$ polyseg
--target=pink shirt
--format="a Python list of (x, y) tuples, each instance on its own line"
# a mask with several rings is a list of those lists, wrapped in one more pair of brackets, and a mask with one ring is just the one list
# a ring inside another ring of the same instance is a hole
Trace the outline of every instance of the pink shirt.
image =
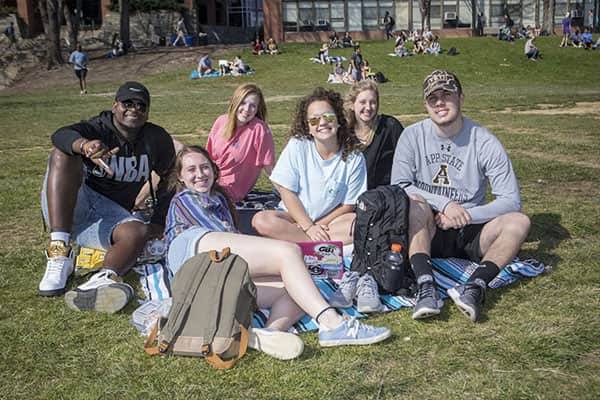
[(254, 186), (263, 167), (273, 165), (275, 161), (275, 153), (273, 140), (271, 132), (266, 123), (256, 117), (243, 126), (236, 128), (232, 138), (228, 141), (221, 135), (227, 121), (227, 114), (217, 118), (210, 132), (207, 144), (207, 149), (211, 157), (216, 163), (220, 171), (219, 183), (234, 202), (241, 201)]

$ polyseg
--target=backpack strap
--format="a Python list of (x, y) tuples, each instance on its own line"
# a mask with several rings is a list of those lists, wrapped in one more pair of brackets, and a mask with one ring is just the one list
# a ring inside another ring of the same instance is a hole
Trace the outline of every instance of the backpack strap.
[(158, 344), (154, 346), (152, 346), (157, 336), (158, 332), (158, 328), (160, 323), (160, 318), (156, 323), (154, 327), (144, 345), (144, 349), (147, 354), (152, 356), (154, 355), (158, 355), (165, 354), (159, 350), (159, 348)]
[(248, 342), (248, 331), (246, 327), (241, 324), (240, 325), (241, 332), (239, 350), (238, 355), (234, 358), (226, 361), (221, 358), (218, 354), (211, 353), (205, 357), (206, 361), (212, 366), (217, 369), (227, 369), (232, 367), (241, 358), (246, 354)]

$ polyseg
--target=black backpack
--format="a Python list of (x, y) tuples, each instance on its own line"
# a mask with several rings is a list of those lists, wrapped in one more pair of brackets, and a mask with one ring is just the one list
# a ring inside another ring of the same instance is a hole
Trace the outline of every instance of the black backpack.
[(458, 54), (457, 49), (454, 47), (452, 47), (448, 50), (447, 55), (450, 56), (454, 56)]
[(376, 72), (374, 78), (375, 81), (379, 83), (384, 83), (388, 81), (388, 80), (384, 75), (382, 72)]
[[(408, 259), (408, 225), (409, 199), (403, 188), (397, 185), (384, 185), (368, 191), (358, 197), (356, 209), (356, 219), (354, 227), (354, 253), (350, 269), (361, 274), (368, 273), (372, 275), (378, 284), (380, 293), (388, 293), (406, 295), (411, 295), (415, 290), (414, 277)], [(388, 271), (386, 260), (390, 252), (392, 243), (402, 244), (402, 253), (404, 261), (401, 268), (401, 273), (391, 277)]]

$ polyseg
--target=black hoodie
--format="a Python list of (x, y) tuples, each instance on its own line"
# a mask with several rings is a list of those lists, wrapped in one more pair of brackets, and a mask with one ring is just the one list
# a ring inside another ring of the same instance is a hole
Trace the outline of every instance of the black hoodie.
[(92, 139), (98, 139), (110, 149), (119, 146), (119, 151), (107, 162), (114, 172), (112, 177), (107, 175), (102, 169), (87, 158), (83, 157), (85, 184), (94, 190), (119, 204), (126, 209), (131, 211), (141, 188), (149, 178), (152, 169), (161, 177), (161, 183), (157, 189), (157, 195), (161, 200), (159, 207), (154, 213), (152, 222), (164, 226), (166, 214), (169, 205), (168, 197), (165, 197), (166, 179), (175, 158), (175, 153), (172, 140), (169, 134), (161, 127), (148, 122), (144, 125), (133, 142), (127, 141), (114, 125), (112, 111), (104, 111), (92, 119), (61, 128), (52, 135), (52, 142), (56, 148), (73, 156), (72, 143), (81, 138)]

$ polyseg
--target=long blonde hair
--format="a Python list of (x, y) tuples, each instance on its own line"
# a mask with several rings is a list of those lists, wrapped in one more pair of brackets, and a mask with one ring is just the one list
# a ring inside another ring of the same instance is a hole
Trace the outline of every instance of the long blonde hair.
[(354, 110), (354, 104), (359, 94), (365, 91), (372, 91), (375, 93), (377, 101), (377, 106), (376, 115), (379, 111), (379, 93), (378, 88), (375, 82), (371, 80), (361, 80), (353, 85), (345, 97), (344, 106), (345, 113), (349, 129), (356, 129), (357, 123), (357, 119)]
[(266, 105), (261, 89), (256, 84), (250, 83), (246, 83), (236, 88), (232, 96), (229, 106), (227, 116), (227, 121), (224, 127), (222, 134), (225, 139), (230, 140), (233, 136), (234, 132), (237, 127), (237, 121), (236, 114), (239, 106), (245, 97), (251, 94), (256, 94), (259, 99), (259, 103), (257, 109), (256, 117), (266, 123), (267, 112)]

